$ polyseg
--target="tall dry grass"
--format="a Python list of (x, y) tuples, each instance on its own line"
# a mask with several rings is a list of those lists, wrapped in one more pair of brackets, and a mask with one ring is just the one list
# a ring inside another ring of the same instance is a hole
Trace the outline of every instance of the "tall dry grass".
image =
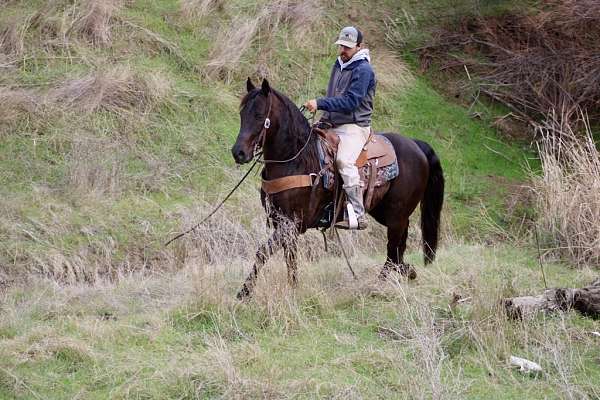
[[(498, 300), (508, 293), (522, 293), (535, 289), (538, 272), (520, 267), (528, 256), (506, 256), (505, 250), (487, 245), (456, 245), (441, 248), (438, 261), (426, 267), (418, 266), (419, 280), (412, 283), (391, 279), (384, 284), (376, 279), (378, 269), (369, 255), (357, 258), (358, 281), (352, 280), (340, 258), (324, 258), (316, 263), (301, 267), (298, 289), (289, 288), (280, 256), (263, 271), (252, 302), (238, 303), (233, 296), (249, 266), (239, 261), (212, 264), (190, 263), (176, 272), (126, 275), (117, 284), (107, 283), (61, 285), (52, 280), (34, 280), (25, 288), (14, 287), (0, 297), (4, 318), (0, 320), (0, 331), (17, 333), (0, 337), (0, 361), (52, 360), (58, 354), (114, 383), (110, 392), (121, 396), (159, 398), (171, 397), (163, 391), (171, 387), (174, 394), (201, 397), (207, 393), (230, 398), (368, 398), (455, 399), (513, 392), (549, 392), (565, 398), (590, 399), (598, 396), (598, 387), (585, 375), (594, 357), (594, 338), (588, 334), (590, 324), (578, 324), (571, 314), (561, 314), (554, 318), (539, 318), (526, 324), (507, 320), (498, 308)], [(536, 378), (522, 377), (507, 364), (511, 355), (523, 356), (542, 365), (545, 374)], [(40, 387), (53, 384), (40, 375), (39, 379), (15, 369), (14, 376), (31, 378)], [(583, 270), (581, 280), (588, 280), (592, 272)]]
[(24, 88), (16, 86), (0, 86), (0, 133), (11, 134), (19, 122), (27, 122), (30, 130), (35, 127), (61, 115), (76, 114), (88, 114), (100, 111), (110, 112), (121, 117), (129, 117), (148, 114), (157, 105), (167, 101), (172, 90), (172, 83), (167, 76), (158, 72), (144, 75), (125, 65), (115, 65), (93, 70), (78, 77), (66, 79), (47, 88), (43, 85), (36, 88)]
[(106, 138), (102, 138), (86, 135), (74, 135), (68, 160), (69, 161), (68, 184), (72, 189), (86, 196), (93, 195), (110, 198), (120, 193), (123, 186), (125, 164), (125, 150), (122, 144)]
[(94, 44), (104, 46), (110, 44), (112, 36), (111, 32), (115, 14), (122, 5), (122, 0), (84, 0), (81, 4), (78, 15), (73, 23), (72, 28), (74, 31), (87, 38)]
[(412, 85), (415, 79), (407, 65), (404, 62), (391, 52), (383, 48), (378, 48), (372, 60), (372, 64), (376, 74), (377, 80), (377, 89), (389, 92), (398, 92), (406, 89)]
[[(182, 259), (184, 263), (193, 263), (197, 265), (212, 265), (227, 262), (242, 262), (249, 265), (253, 262), (258, 247), (267, 240), (273, 229), (267, 225), (265, 214), (254, 191), (250, 190), (239, 193), (238, 201), (243, 201), (244, 207), (230, 205), (221, 210), (210, 219), (174, 244), (174, 256)], [(341, 245), (329, 231), (325, 238), (317, 231), (312, 229), (298, 237), (298, 259), (301, 264), (315, 262), (328, 254), (341, 257), (342, 253), (340, 246), (343, 246), (349, 257), (379, 252), (385, 249), (385, 228), (373, 223), (371, 228), (364, 232), (340, 232)], [(186, 231), (203, 219), (214, 207), (216, 203), (199, 200), (195, 205), (184, 208), (172, 214), (170, 218), (179, 220), (179, 231)], [(296, 236), (291, 225), (285, 236), (288, 241)], [(275, 264), (284, 251), (280, 250), (273, 258)], [(325, 239), (327, 242), (327, 253), (325, 247)]]
[[(219, 31), (215, 33), (215, 40), (207, 62), (202, 68), (204, 74), (210, 78), (216, 78), (230, 81), (235, 73), (240, 72), (240, 64), (248, 56), (249, 50), (258, 43), (259, 48), (256, 57), (263, 59), (272, 54), (276, 47), (275, 38), (283, 32), (285, 27), (289, 27), (291, 31), (290, 36), (294, 46), (306, 47), (311, 45), (322, 30), (324, 11), (323, 5), (315, 0), (306, 1), (270, 0), (265, 6), (251, 15), (236, 15), (231, 18), (229, 25), (221, 25)], [(265, 63), (259, 63), (259, 69), (247, 72), (267, 76), (274, 70)], [(205, 1), (199, 4), (203, 5), (212, 3)]]
[(534, 189), (537, 195), (537, 205), (538, 223), (548, 247), (549, 252), (566, 258), (578, 266), (589, 265), (600, 266), (600, 191), (600, 153), (593, 137), (585, 115), (580, 114), (582, 132), (576, 132), (566, 118), (559, 118), (554, 114), (536, 128), (540, 136), (539, 151), (542, 164), (542, 177), (534, 177)]
[(131, 114), (132, 109), (142, 113), (147, 111), (158, 102), (165, 99), (171, 88), (169, 80), (160, 74), (154, 74), (143, 76), (125, 65), (121, 65), (93, 71), (78, 78), (68, 79), (56, 87), (50, 90), (47, 96), (47, 101), (58, 105), (64, 109), (72, 109), (87, 112), (103, 110), (119, 114)]
[[(123, 4), (123, 0), (84, 0), (75, 2), (59, 1), (44, 2), (37, 7), (36, 11), (29, 15), (14, 18), (4, 26), (0, 27), (0, 53), (11, 53), (19, 55), (23, 54), (28, 46), (29, 50), (42, 49), (51, 53), (55, 50), (73, 49), (73, 44), (81, 39), (96, 46), (108, 46), (112, 40), (112, 33), (116, 20), (116, 16)], [(24, 39), (28, 34), (27, 43)]]
[(272, 31), (276, 31), (281, 23), (289, 25), (294, 35), (299, 37), (298, 43), (303, 43), (308, 46), (308, 41), (313, 33), (319, 29), (315, 26), (324, 15), (325, 10), (322, 2), (314, 0), (301, 1), (291, 0), (271, 0), (267, 5), (262, 15), (265, 20), (270, 26)]
[(240, 61), (244, 55), (251, 47), (258, 29), (260, 22), (260, 18), (239, 16), (232, 19), (229, 26), (224, 25), (224, 27), (217, 37), (214, 45), (209, 56), (208, 62), (204, 66), (206, 75), (212, 78), (222, 79), (229, 81), (232, 79), (234, 71), (238, 70)]
[(28, 20), (24, 21), (15, 20), (4, 26), (0, 26), (0, 54), (4, 54), (8, 56), (20, 56), (24, 51), (25, 47), (24, 38), (25, 34), (29, 28), (30, 21)]

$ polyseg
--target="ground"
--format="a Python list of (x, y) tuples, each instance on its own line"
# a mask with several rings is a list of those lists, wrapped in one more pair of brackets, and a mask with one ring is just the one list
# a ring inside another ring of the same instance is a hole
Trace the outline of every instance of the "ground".
[[(2, 292), (3, 317), (0, 328), (0, 397), (9, 398), (337, 398), (407, 398), (506, 399), (595, 398), (599, 397), (600, 363), (597, 353), (598, 339), (591, 332), (600, 330), (600, 323), (569, 312), (521, 322), (506, 319), (498, 302), (504, 297), (537, 293), (544, 287), (535, 254), (525, 248), (455, 243), (443, 246), (434, 265), (420, 266), (420, 254), (411, 253), (409, 259), (417, 265), (418, 279), (412, 282), (392, 279), (384, 283), (375, 279), (383, 259), (358, 253), (351, 259), (359, 279), (354, 282), (342, 259), (325, 255), (319, 262), (301, 261), (300, 285), (296, 292), (288, 287), (282, 258), (276, 257), (269, 264), (252, 301), (243, 304), (233, 297), (249, 266), (245, 259), (226, 264), (190, 265), (175, 273), (124, 277), (119, 284), (73, 285), (65, 287), (48, 280), (40, 280), (31, 287), (9, 289)], [(585, 285), (594, 275), (593, 271), (570, 269), (556, 262), (544, 265), (549, 285)], [(511, 354), (541, 363), (544, 373), (534, 376), (523, 375), (508, 364)]]

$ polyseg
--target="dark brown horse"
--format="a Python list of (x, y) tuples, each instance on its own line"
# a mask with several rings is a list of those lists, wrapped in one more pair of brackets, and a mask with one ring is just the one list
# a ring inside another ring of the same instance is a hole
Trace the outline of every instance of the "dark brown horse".
[[(413, 279), (417, 276), (415, 270), (403, 261), (407, 238), (410, 216), (420, 201), (424, 258), (426, 264), (433, 261), (437, 247), (440, 216), (443, 201), (444, 181), (442, 170), (438, 157), (427, 143), (391, 133), (384, 133), (395, 149), (399, 168), (399, 175), (381, 187), (376, 189), (369, 214), (378, 222), (387, 227), (387, 259), (379, 276), (384, 280), (393, 269)], [(263, 156), (266, 161), (262, 173), (263, 179), (270, 180), (292, 175), (305, 175), (319, 172), (318, 141), (304, 115), (286, 96), (271, 88), (265, 79), (259, 89), (248, 79), (246, 96), (242, 99), (240, 111), (241, 127), (232, 154), (237, 164), (247, 163), (253, 159), (258, 148), (262, 147)], [(297, 283), (297, 235), (317, 226), (326, 206), (333, 201), (333, 193), (319, 185), (295, 188), (270, 195), (267, 201), (265, 192), (261, 190), (261, 199), (275, 230), (267, 242), (258, 249), (254, 266), (237, 297), (244, 298), (251, 295), (260, 269), (274, 252), (283, 246), (288, 272), (288, 282), (295, 287)], [(283, 228), (291, 222), (293, 229)]]

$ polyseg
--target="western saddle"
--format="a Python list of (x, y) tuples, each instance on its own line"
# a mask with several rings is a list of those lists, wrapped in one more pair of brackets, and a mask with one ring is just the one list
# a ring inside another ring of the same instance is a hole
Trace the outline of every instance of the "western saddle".
[[(395, 151), (390, 141), (385, 136), (371, 132), (371, 133), (356, 162), (359, 173), (364, 199), (364, 206), (367, 211), (371, 209), (374, 189), (381, 186), (398, 175), (398, 165)], [(335, 162), (340, 139), (334, 131), (322, 129), (315, 125), (311, 128), (318, 135), (319, 143), (318, 147), (321, 171), (307, 175), (293, 175), (271, 180), (262, 179), (262, 190), (269, 195), (295, 188), (317, 186), (322, 180), (325, 190), (335, 190), (336, 177), (339, 177)]]

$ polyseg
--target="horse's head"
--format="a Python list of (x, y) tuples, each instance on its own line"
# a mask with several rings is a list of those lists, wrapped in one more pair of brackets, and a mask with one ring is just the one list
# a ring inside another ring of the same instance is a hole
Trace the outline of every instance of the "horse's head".
[(267, 80), (264, 79), (260, 88), (255, 87), (250, 78), (247, 79), (247, 90), (248, 92), (242, 101), (240, 111), (240, 130), (236, 142), (232, 148), (232, 153), (233, 157), (238, 164), (248, 163), (252, 159), (257, 146), (261, 146), (268, 129), (271, 125), (272, 114), (270, 115), (272, 103), (271, 89)]

